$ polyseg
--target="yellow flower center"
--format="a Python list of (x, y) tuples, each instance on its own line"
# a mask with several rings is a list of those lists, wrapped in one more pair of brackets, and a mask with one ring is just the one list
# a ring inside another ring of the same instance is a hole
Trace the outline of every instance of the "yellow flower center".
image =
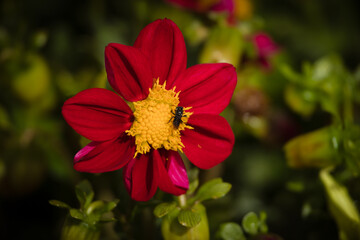
[(130, 136), (135, 137), (136, 151), (134, 158), (139, 154), (145, 154), (150, 151), (151, 147), (155, 149), (164, 148), (167, 150), (181, 151), (184, 146), (181, 141), (181, 136), (179, 132), (187, 128), (194, 129), (190, 126), (186, 125), (192, 112), (185, 112), (192, 107), (183, 107), (182, 115), (178, 108), (179, 100), (178, 96), (180, 92), (175, 92), (175, 87), (170, 90), (165, 90), (166, 82), (163, 85), (159, 84), (159, 79), (157, 79), (153, 86), (149, 91), (149, 95), (145, 100), (134, 102), (134, 121), (130, 129), (125, 132)]

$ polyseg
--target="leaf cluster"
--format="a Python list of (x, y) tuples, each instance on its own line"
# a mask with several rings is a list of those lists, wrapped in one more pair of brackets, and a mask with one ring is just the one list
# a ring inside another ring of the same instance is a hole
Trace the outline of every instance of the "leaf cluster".
[(72, 218), (79, 220), (91, 226), (95, 226), (99, 223), (103, 223), (111, 221), (117, 221), (113, 218), (104, 217), (103, 215), (112, 211), (116, 206), (119, 200), (115, 199), (114, 201), (106, 202), (99, 200), (93, 201), (94, 197), (94, 192), (92, 187), (89, 181), (85, 180), (76, 185), (75, 190), (77, 198), (80, 204), (80, 208), (79, 209), (71, 207), (67, 204), (58, 200), (50, 200), (49, 202), (51, 205), (69, 210), (69, 213)]
[(197, 188), (199, 184), (198, 177), (198, 169), (192, 169), (189, 173), (189, 177), (190, 181), (189, 188), (186, 195), (180, 196), (185, 202), (175, 201), (162, 203), (156, 206), (154, 210), (154, 215), (159, 218), (163, 217), (170, 213), (175, 213), (173, 212), (179, 211), (177, 217), (179, 223), (183, 226), (189, 228), (197, 226), (201, 220), (201, 215), (197, 211), (195, 206), (203, 201), (213, 199), (217, 199), (225, 196), (229, 192), (231, 188), (231, 184), (225, 182), (220, 178), (216, 178), (209, 181), (204, 184), (196, 191)]
[(272, 234), (268, 234), (268, 227), (266, 221), (267, 216), (265, 212), (260, 212), (259, 216), (253, 212), (249, 212), (243, 217), (242, 221), (241, 226), (234, 222), (228, 222), (221, 224), (216, 234), (216, 239), (221, 240), (235, 240), (258, 239), (263, 239), (264, 236), (269, 237), (268, 239), (280, 240), (281, 238), (279, 236)]

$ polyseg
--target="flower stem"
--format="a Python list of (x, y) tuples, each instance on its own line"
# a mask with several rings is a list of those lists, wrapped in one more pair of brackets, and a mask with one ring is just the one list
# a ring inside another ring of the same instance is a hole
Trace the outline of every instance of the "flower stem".
[(186, 205), (186, 195), (184, 194), (179, 196), (178, 197), (179, 203), (181, 208), (184, 208)]

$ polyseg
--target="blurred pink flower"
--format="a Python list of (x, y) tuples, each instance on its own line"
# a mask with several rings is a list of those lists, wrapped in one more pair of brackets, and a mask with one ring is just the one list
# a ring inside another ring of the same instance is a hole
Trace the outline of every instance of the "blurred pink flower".
[(252, 41), (255, 47), (257, 52), (258, 60), (263, 67), (267, 69), (271, 69), (271, 66), (269, 62), (269, 58), (273, 55), (279, 52), (280, 49), (276, 43), (272, 40), (270, 36), (265, 33), (262, 32), (258, 32), (260, 33), (256, 33), (252, 38)]
[(200, 12), (214, 11), (219, 12), (228, 12), (231, 17), (234, 13), (234, 9), (235, 5), (234, 0), (166, 0), (166, 1), (185, 8), (194, 10)]

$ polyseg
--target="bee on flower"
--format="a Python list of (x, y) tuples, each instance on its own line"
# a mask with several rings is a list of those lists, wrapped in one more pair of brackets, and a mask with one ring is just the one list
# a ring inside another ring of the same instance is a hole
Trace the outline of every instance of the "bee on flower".
[[(201, 169), (208, 169), (220, 163), (230, 155), (234, 142), (234, 135), (227, 121), (219, 115), (230, 102), (237, 80), (235, 68), (231, 65), (223, 63), (213, 64), (200, 64), (187, 68), (187, 57), (185, 43), (181, 32), (173, 21), (166, 19), (156, 21), (143, 28), (133, 46), (111, 43), (105, 48), (105, 64), (109, 83), (115, 92), (106, 89), (96, 88), (84, 90), (65, 102), (62, 109), (62, 114), (70, 126), (81, 135), (92, 141), (74, 156), (74, 167), (77, 171), (95, 173), (113, 171), (122, 168), (125, 185), (131, 197), (138, 201), (146, 201), (152, 198), (157, 189), (176, 195), (185, 194), (189, 184), (185, 166), (179, 152), (183, 152), (192, 163)], [(174, 114), (182, 106), (182, 113), (174, 125)]]

